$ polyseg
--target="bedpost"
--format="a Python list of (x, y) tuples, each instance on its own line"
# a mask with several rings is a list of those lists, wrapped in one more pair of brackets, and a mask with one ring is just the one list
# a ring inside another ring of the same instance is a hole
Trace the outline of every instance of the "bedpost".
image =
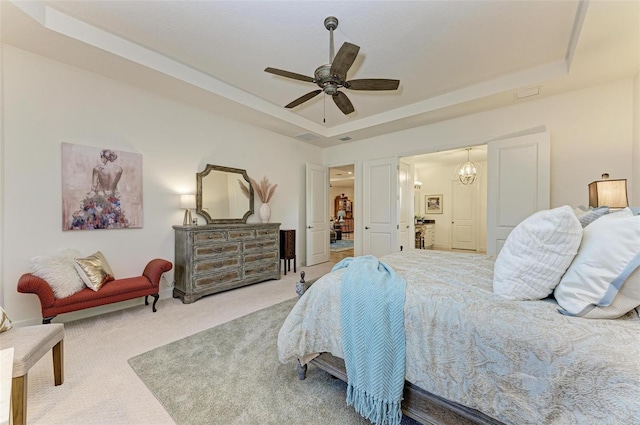
[(304, 279), (305, 275), (305, 271), (301, 271), (300, 274), (301, 278), (299, 282), (296, 283), (295, 290), (299, 297), (301, 297), (304, 293), (306, 289), (305, 286), (306, 283)]
[[(295, 290), (299, 297), (299, 299), (312, 284), (313, 284), (314, 280), (310, 282), (305, 282), (305, 272), (301, 270), (300, 275), (300, 281), (296, 283)], [(300, 359), (298, 359), (297, 367), (298, 379), (303, 381), (306, 377), (307, 367), (306, 363), (305, 365), (301, 365)]]
[(304, 365), (301, 364), (299, 359), (298, 358), (297, 368), (298, 378), (299, 380), (303, 380), (306, 378), (307, 366), (306, 364)]

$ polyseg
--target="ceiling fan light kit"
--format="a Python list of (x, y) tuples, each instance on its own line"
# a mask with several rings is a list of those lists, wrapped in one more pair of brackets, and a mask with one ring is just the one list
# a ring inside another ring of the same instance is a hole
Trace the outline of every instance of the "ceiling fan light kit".
[(339, 89), (364, 90), (370, 91), (395, 90), (399, 88), (399, 80), (385, 79), (365, 79), (347, 80), (347, 73), (353, 64), (361, 47), (345, 41), (334, 58), (333, 30), (338, 27), (338, 18), (329, 15), (324, 21), (324, 26), (330, 33), (330, 51), (329, 64), (325, 64), (316, 68), (313, 78), (304, 75), (269, 67), (265, 68), (265, 72), (284, 77), (313, 83), (319, 86), (320, 90), (315, 90), (304, 95), (287, 104), (284, 108), (293, 108), (315, 97), (323, 92), (331, 96), (338, 108), (347, 116), (355, 110), (349, 98)]

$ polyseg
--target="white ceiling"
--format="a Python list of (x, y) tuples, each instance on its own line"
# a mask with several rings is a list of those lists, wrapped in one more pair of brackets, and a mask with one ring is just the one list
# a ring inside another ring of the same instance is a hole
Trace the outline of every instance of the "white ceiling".
[[(306, 135), (316, 137), (307, 142), (320, 146), (340, 145), (344, 136), (356, 140), (596, 84), (632, 76), (640, 72), (640, 1), (470, 1), (61, 1), (1, 2), (3, 42), (165, 94), (291, 137)], [(336, 50), (346, 41), (362, 47), (347, 78), (389, 78), (401, 80), (399, 90), (390, 92), (345, 91), (357, 111), (345, 117), (327, 96), (321, 95), (289, 111), (282, 106), (317, 88), (314, 84), (264, 73), (267, 66), (312, 76), (315, 68), (329, 61), (329, 34), (322, 21), (332, 14), (340, 21), (334, 33)], [(518, 101), (514, 93), (528, 88), (539, 88), (540, 95)]]

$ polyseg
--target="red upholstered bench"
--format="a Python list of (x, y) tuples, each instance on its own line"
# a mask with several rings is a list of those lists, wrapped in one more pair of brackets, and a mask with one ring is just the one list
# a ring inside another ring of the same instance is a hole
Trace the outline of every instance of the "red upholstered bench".
[(162, 259), (154, 259), (147, 264), (141, 276), (114, 280), (104, 284), (97, 292), (87, 287), (72, 295), (64, 298), (55, 298), (53, 290), (46, 281), (30, 273), (25, 274), (20, 277), (17, 288), (20, 293), (33, 293), (38, 296), (41, 304), (43, 324), (50, 323), (54, 317), (60, 314), (132, 299), (145, 296), (145, 305), (148, 305), (148, 295), (154, 296), (152, 309), (155, 313), (159, 294), (159, 283), (162, 274), (172, 269), (172, 263)]

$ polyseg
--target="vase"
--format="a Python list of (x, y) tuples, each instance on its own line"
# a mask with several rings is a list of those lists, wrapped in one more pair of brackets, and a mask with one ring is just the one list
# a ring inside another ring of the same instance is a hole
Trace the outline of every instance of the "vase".
[(259, 215), (262, 222), (263, 223), (268, 223), (270, 218), (271, 212), (270, 207), (268, 203), (262, 203), (259, 209)]

